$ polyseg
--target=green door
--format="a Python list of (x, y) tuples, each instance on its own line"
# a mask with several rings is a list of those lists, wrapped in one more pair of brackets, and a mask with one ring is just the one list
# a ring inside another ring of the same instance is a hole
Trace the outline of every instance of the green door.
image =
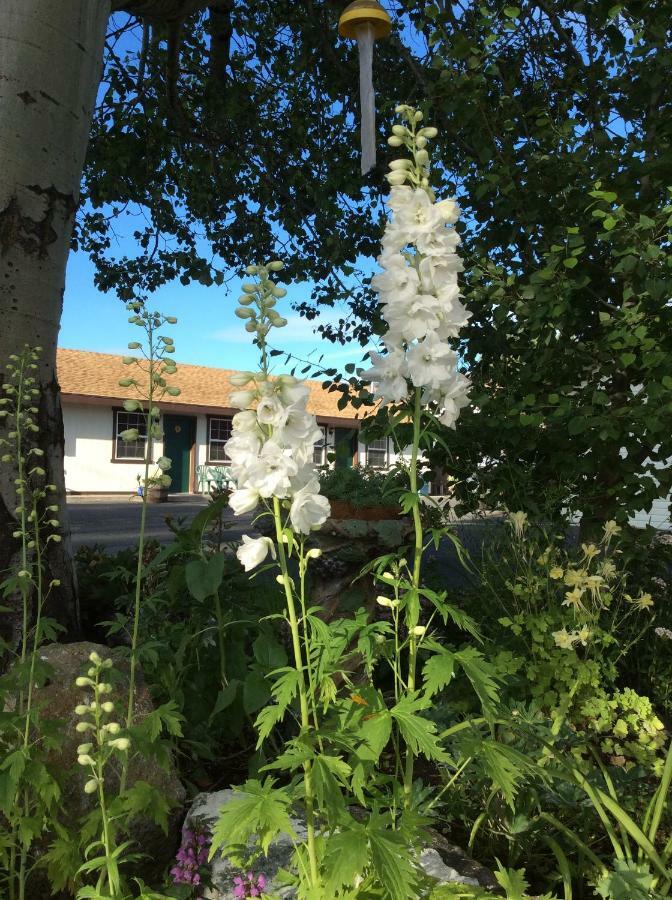
[(163, 419), (164, 441), (164, 455), (171, 459), (172, 464), (168, 473), (172, 479), (170, 490), (173, 493), (189, 492), (191, 457), (191, 451), (194, 443), (195, 427), (195, 418), (190, 416), (172, 415), (164, 415)]
[(335, 468), (349, 468), (353, 466), (353, 461), (356, 448), (357, 432), (355, 429), (350, 429), (336, 428), (334, 440)]

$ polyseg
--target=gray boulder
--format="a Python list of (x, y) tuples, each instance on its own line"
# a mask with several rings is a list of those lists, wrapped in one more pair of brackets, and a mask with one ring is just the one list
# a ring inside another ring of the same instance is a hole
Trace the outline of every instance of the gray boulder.
[[(426, 873), (437, 880), (437, 884), (459, 883), (483, 887), (489, 889), (498, 885), (489, 871), (469, 858), (455, 845), (451, 845), (437, 834), (432, 835), (434, 846), (425, 848), (420, 855), (419, 862)], [(280, 835), (271, 845), (268, 856), (255, 862), (249, 869), (255, 877), (263, 873), (267, 880), (266, 893), (287, 900), (295, 896), (293, 890), (277, 883), (276, 878), (279, 870), (288, 868), (293, 850), (293, 845), (289, 835)], [(214, 793), (202, 793), (195, 798), (187, 814), (184, 826), (185, 830), (195, 826), (212, 833), (222, 807), (234, 798), (233, 790), (222, 790)], [(234, 878), (242, 873), (218, 854), (210, 864), (210, 874), (214, 889), (203, 892), (203, 897), (209, 900), (234, 900)], [(306, 840), (305, 822), (297, 818), (292, 818), (292, 825), (300, 840)]]

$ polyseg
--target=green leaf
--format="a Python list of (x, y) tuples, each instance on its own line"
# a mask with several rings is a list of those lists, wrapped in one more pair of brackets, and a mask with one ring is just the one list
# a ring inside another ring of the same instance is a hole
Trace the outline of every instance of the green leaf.
[(494, 873), (496, 879), (500, 885), (506, 892), (506, 896), (507, 900), (525, 900), (525, 894), (528, 887), (528, 883), (525, 878), (525, 869), (516, 870), (512, 869), (505, 869), (498, 860), (498, 868)]
[(563, 260), (563, 264), (566, 268), (571, 269), (575, 268), (578, 263), (578, 258), (570, 257)]
[(418, 714), (429, 706), (427, 700), (405, 696), (390, 710), (390, 714), (397, 724), (404, 740), (414, 755), (422, 753), (427, 759), (439, 761), (446, 761), (450, 758), (440, 746), (436, 734), (436, 724)]
[(288, 661), (287, 654), (284, 648), (271, 633), (262, 632), (257, 638), (252, 645), (254, 656), (258, 663), (271, 669), (278, 669), (286, 666)]
[(246, 713), (250, 714), (255, 712), (267, 703), (271, 696), (271, 691), (268, 683), (263, 673), (257, 669), (252, 669), (247, 676), (243, 685), (243, 706)]
[(348, 826), (337, 833), (331, 835), (326, 839), (325, 854), (325, 896), (332, 897), (343, 887), (353, 887), (356, 878), (363, 873), (367, 865), (369, 856), (368, 838), (365, 827), (361, 824), (351, 820)]
[(220, 553), (213, 556), (206, 560), (194, 560), (185, 566), (185, 574), (187, 586), (190, 592), (195, 599), (202, 602), (217, 593), (222, 582), (226, 560), (225, 555)]
[(635, 362), (637, 358), (635, 354), (630, 352), (627, 352), (620, 355), (620, 360), (625, 367), (629, 366)]
[(499, 692), (496, 671), (493, 665), (487, 661), (481, 653), (473, 648), (468, 647), (455, 653), (454, 657), (471, 683), (480, 700), (484, 712), (488, 715), (492, 715), (499, 700)]
[(423, 669), (423, 688), (426, 695), (430, 697), (442, 690), (447, 686), (454, 676), (455, 664), (455, 659), (453, 654), (449, 651), (433, 654), (426, 662)]
[(266, 855), (272, 840), (279, 835), (285, 833), (295, 840), (296, 836), (289, 814), (291, 803), (290, 797), (284, 789), (275, 788), (275, 780), (268, 778), (262, 783), (255, 779), (248, 780), (243, 787), (234, 791), (234, 798), (223, 807), (213, 833), (209, 859), (220, 849), (225, 852), (227, 848), (246, 844), (253, 835), (257, 836), (262, 852)]
[(417, 874), (410, 855), (412, 851), (400, 832), (391, 830), (387, 817), (373, 814), (367, 828), (373, 866), (389, 900), (407, 900), (418, 895), (416, 887)]
[(598, 895), (609, 900), (648, 900), (651, 896), (654, 879), (647, 865), (639, 865), (632, 861), (622, 860), (615, 860), (614, 869), (606, 874), (598, 883), (595, 889)]
[(506, 6), (503, 10), (504, 15), (508, 18), (513, 19), (517, 19), (520, 15), (520, 8), (515, 6)]
[(366, 761), (377, 762), (382, 752), (390, 739), (392, 726), (392, 720), (388, 710), (383, 710), (364, 719), (359, 726), (358, 735), (362, 742), (357, 749), (356, 754), (359, 759)]

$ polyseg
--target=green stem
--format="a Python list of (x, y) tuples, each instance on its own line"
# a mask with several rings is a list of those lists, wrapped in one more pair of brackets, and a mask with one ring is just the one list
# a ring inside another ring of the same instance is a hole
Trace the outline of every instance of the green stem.
[[(309, 688), (309, 697), (315, 730), (319, 732), (319, 724), (317, 711), (316, 696), (312, 665), (310, 655), (310, 643), (308, 633), (308, 629), (305, 592), (305, 579), (307, 568), (307, 559), (305, 555), (305, 542), (301, 539), (300, 550), (300, 592), (299, 596), (302, 616), (303, 641)], [(318, 741), (321, 752), (323, 749), (322, 738), (318, 736)]]
[(227, 683), (226, 670), (226, 660), (224, 638), (224, 621), (219, 594), (218, 592), (214, 594), (215, 609), (217, 622), (220, 673), (220, 677), (222, 688), (226, 687)]
[[(302, 657), (300, 632), (283, 539), (281, 512), (279, 498), (273, 497), (273, 511), (279, 560), (290, 626), (295, 664), (299, 676), (298, 683), (302, 729), (308, 731), (311, 726), (305, 676)], [(316, 850), (315, 829), (314, 793), (311, 762), (308, 760), (303, 764), (307, 831), (307, 846), (310, 865), (312, 888), (318, 888), (319, 882)]]
[[(423, 532), (420, 514), (420, 497), (418, 491), (418, 461), (422, 413), (420, 388), (415, 388), (415, 395), (413, 421), (413, 438), (410, 468), (410, 492), (415, 495), (415, 502), (412, 509), (414, 528), (414, 543), (412, 581), (412, 610), (406, 617), (409, 634), (409, 648), (407, 690), (411, 695), (415, 692), (416, 684), (417, 645), (413, 629), (419, 620), (419, 592), (423, 546)], [(407, 745), (403, 788), (406, 808), (411, 808), (414, 762), (414, 754)]]
[[(138, 640), (142, 586), (143, 562), (148, 494), (149, 467), (152, 458), (153, 446), (152, 428), (153, 420), (152, 412), (154, 396), (154, 353), (153, 330), (150, 322), (148, 327), (149, 349), (149, 371), (148, 404), (146, 420), (146, 450), (144, 464), (144, 478), (142, 496), (142, 502), (135, 585), (134, 612), (131, 647), (127, 715), (125, 724), (127, 730), (132, 726), (134, 714)], [(126, 784), (130, 754), (125, 757), (122, 767), (120, 779), (120, 793), (124, 791)]]

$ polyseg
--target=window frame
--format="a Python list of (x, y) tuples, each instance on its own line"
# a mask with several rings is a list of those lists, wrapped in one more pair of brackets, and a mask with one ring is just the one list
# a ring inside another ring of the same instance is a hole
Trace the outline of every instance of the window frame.
[[(322, 442), (315, 442), (313, 446), (313, 465), (320, 466), (327, 466), (328, 435), (328, 426), (318, 423), (316, 424), (321, 430), (323, 435)], [(316, 461), (315, 456), (315, 451), (321, 447), (322, 457), (320, 462)]]
[[(383, 437), (374, 439), (371, 443), (375, 443), (375, 441), (385, 441), (385, 447), (371, 447), (368, 441), (365, 445), (366, 467), (377, 469), (388, 469), (390, 464), (390, 439), (388, 435)], [(375, 453), (384, 453), (384, 462), (381, 464), (376, 464), (371, 462), (370, 455), (371, 449)]]
[(221, 415), (207, 414), (207, 421), (206, 446), (206, 465), (211, 466), (231, 466), (231, 461), (228, 457), (224, 459), (218, 460), (212, 459), (211, 454), (212, 439), (211, 434), (212, 422), (216, 420), (228, 420), (230, 428), (229, 435), (225, 440), (219, 439), (215, 439), (217, 444), (225, 444), (232, 435), (232, 415)]
[[(112, 407), (112, 449), (111, 462), (117, 464), (133, 464), (144, 463), (147, 444), (147, 420), (145, 414), (136, 411), (130, 412), (121, 407)], [(139, 416), (145, 429), (145, 434), (144, 441), (145, 449), (141, 457), (124, 457), (118, 456), (119, 436), (121, 431), (138, 426), (130, 424), (125, 428), (119, 428), (118, 420), (119, 414), (130, 416)]]

